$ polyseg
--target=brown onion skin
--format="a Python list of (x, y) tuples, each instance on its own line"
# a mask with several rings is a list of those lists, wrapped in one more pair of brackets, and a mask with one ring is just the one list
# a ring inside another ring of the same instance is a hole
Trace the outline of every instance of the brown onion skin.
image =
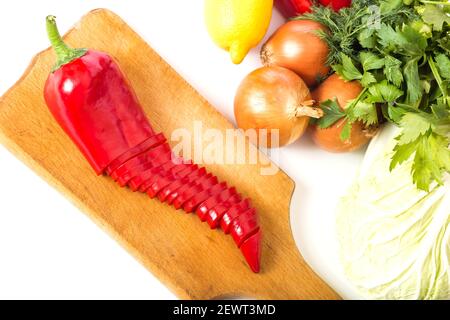
[(311, 96), (308, 88), (302, 79), (293, 72), (285, 68), (275, 66), (270, 67), (262, 67), (250, 73), (242, 82), (237, 91), (234, 103), (234, 111), (238, 127), (245, 130), (250, 129), (267, 129), (269, 136), (267, 140), (269, 147), (277, 147), (270, 144), (271, 138), (270, 133), (272, 129), (279, 129), (279, 147), (292, 143), (301, 137), (307, 128), (309, 123), (309, 117), (305, 116), (295, 117), (296, 109), (306, 101), (311, 101)]
[(263, 46), (261, 52), (261, 59), (263, 64), (267, 66), (276, 65), (287, 68), (297, 73), (305, 82), (310, 87), (317, 85), (319, 80), (325, 78), (331, 69), (326, 63), (329, 52), (329, 47), (315, 32), (319, 30), (328, 32), (328, 28), (317, 22), (309, 20), (294, 20), (286, 23), (279, 28), (268, 40)]
[[(366, 132), (363, 122), (356, 122), (352, 124), (352, 127), (350, 139), (343, 141), (340, 137), (343, 128), (346, 123), (346, 119), (341, 119), (326, 129), (322, 129), (317, 126), (312, 126), (312, 138), (315, 144), (321, 148), (330, 152), (339, 153), (355, 151), (368, 143), (372, 136)], [(328, 78), (318, 87), (312, 92), (312, 96), (317, 104), (327, 100), (336, 98), (339, 105), (342, 109), (345, 108), (348, 102), (358, 97), (363, 88), (358, 81), (346, 82), (335, 73)]]

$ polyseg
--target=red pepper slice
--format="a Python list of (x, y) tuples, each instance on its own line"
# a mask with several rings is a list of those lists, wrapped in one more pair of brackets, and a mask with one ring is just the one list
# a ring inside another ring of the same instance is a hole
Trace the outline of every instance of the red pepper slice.
[(256, 214), (256, 210), (254, 208), (250, 208), (235, 219), (233, 221), (231, 225), (231, 234), (234, 240), (238, 247), (240, 247), (244, 241), (259, 230), (259, 227)]
[[(197, 207), (198, 205), (210, 197), (221, 193), (222, 191), (227, 189), (227, 185), (225, 181), (221, 183), (217, 184), (212, 187), (201, 192), (195, 195), (183, 205), (183, 210), (189, 213), (193, 212)], [(204, 220), (202, 219), (202, 221), (206, 221)]]
[(185, 183), (179, 188), (173, 191), (167, 198), (167, 200), (168, 204), (172, 204), (178, 196), (185, 192), (187, 190), (191, 187), (196, 184), (196, 181), (200, 179), (207, 174), (206, 169), (202, 167), (190, 174), (189, 176), (190, 182), (186, 183)]
[(213, 195), (212, 195), (199, 204), (196, 210), (196, 214), (197, 214), (201, 221), (206, 221), (208, 213), (212, 208), (221, 203), (224, 202), (229, 199), (232, 195), (236, 194), (236, 189), (233, 187), (224, 190), (217, 194)]
[[(151, 162), (152, 166), (147, 166), (145, 165), (141, 166), (141, 170), (140, 174), (135, 176), (136, 178), (140, 175), (145, 176), (146, 172), (152, 169), (152, 167), (158, 167), (163, 165), (167, 166), (163, 168), (168, 168), (168, 170), (167, 174), (171, 174), (169, 173), (175, 170), (175, 172), (176, 172), (185, 168), (184, 165), (181, 167), (178, 165), (175, 159), (175, 155), (172, 153), (167, 154), (169, 155), (161, 155), (160, 157), (156, 158)], [(139, 190), (141, 192), (146, 192), (147, 190), (150, 186), (149, 181), (143, 181), (145, 182), (140, 185)], [(173, 162), (175, 166), (169, 166), (169, 162)], [(161, 172), (160, 175), (165, 175), (166, 172)]]
[(252, 271), (256, 273), (260, 271), (261, 247), (261, 242), (262, 234), (260, 228), (255, 234), (251, 236), (246, 240), (243, 243), (240, 248), (240, 249)]
[(159, 167), (171, 161), (173, 155), (170, 151), (164, 154), (161, 154), (157, 157), (152, 159), (148, 159), (146, 163), (139, 166), (133, 169), (132, 171), (126, 172), (119, 177), (117, 181), (121, 187), (129, 184), (131, 180), (140, 176), (151, 169)]
[(132, 179), (142, 174), (147, 171), (160, 166), (170, 161), (173, 153), (167, 152), (169, 153), (158, 155), (160, 156), (151, 160), (148, 159), (146, 163), (140, 165), (122, 174), (118, 177), (117, 181), (122, 188), (129, 183)]
[(192, 198), (195, 195), (213, 186), (218, 183), (218, 178), (214, 176), (211, 174), (207, 174), (207, 175), (203, 177), (199, 180), (190, 188), (189, 188), (178, 196), (173, 203), (173, 205), (177, 210), (181, 208), (185, 202)]
[(106, 169), (107, 174), (111, 176), (112, 173), (126, 162), (131, 159), (135, 158), (139, 154), (166, 142), (165, 136), (161, 132), (151, 137), (142, 143), (126, 152), (113, 161)]
[(215, 199), (215, 203), (207, 204), (205, 203), (204, 207), (201, 209), (202, 213), (205, 212), (204, 214), (205, 218), (202, 218), (199, 214), (199, 210), (196, 211), (202, 220), (205, 219), (212, 230), (218, 227), (224, 213), (233, 205), (241, 201), (241, 196), (237, 192), (234, 187), (223, 192)]
[(166, 163), (159, 166), (146, 171), (135, 177), (129, 181), (128, 185), (133, 192), (138, 191), (140, 188), (144, 183), (148, 186), (152, 184), (159, 176), (159, 175), (164, 173), (173, 168), (176, 164), (170, 160), (169, 159)]
[(162, 176), (158, 179), (149, 187), (145, 185), (141, 185), (141, 191), (145, 192), (151, 197), (149, 198), (154, 198), (162, 189), (170, 184), (175, 181), (184, 178), (188, 173), (184, 170), (191, 164), (181, 164), (176, 166), (165, 175)]
[(116, 180), (121, 176), (134, 168), (144, 165), (158, 158), (163, 157), (171, 156), (171, 151), (170, 146), (166, 143), (161, 144), (154, 148), (151, 148), (129, 160), (123, 164), (111, 173), (111, 177)]
[(245, 211), (250, 208), (250, 198), (249, 200), (248, 198), (236, 204), (235, 204), (231, 207), (224, 213), (220, 222), (220, 225), (225, 234), (228, 234), (230, 231), (231, 225), (234, 219), (235, 219), (241, 214)]
[(158, 197), (160, 201), (164, 202), (169, 195), (173, 192), (178, 189), (182, 186), (192, 181), (189, 180), (189, 175), (194, 172), (198, 169), (198, 165), (192, 164), (193, 165), (189, 166), (181, 172), (180, 171), (179, 175), (181, 178), (174, 181), (172, 183), (165, 187), (158, 193)]
[[(167, 162), (163, 164), (158, 167), (159, 169), (153, 171), (151, 170), (145, 172), (141, 175), (137, 177), (136, 178), (135, 183), (141, 177), (143, 178), (142, 183), (138, 186), (137, 190), (141, 192), (145, 193), (150, 186), (157, 181), (162, 177), (168, 175), (170, 175), (172, 170), (177, 167), (177, 164), (172, 161), (173, 160), (168, 160)], [(133, 191), (133, 186), (132, 189)]]

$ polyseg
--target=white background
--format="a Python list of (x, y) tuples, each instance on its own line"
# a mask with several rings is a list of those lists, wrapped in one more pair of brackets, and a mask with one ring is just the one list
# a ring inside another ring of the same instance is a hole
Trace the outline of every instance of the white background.
[[(0, 146), (0, 298), (58, 298), (165, 299), (177, 298), (116, 243), (58, 193)], [(30, 1), (0, 1), (0, 30), (2, 42), (0, 53), (0, 96), (21, 76), (34, 54), (48, 47), (45, 30), (45, 17), (49, 14), (57, 15), (61, 32), (66, 32), (81, 16), (92, 9), (103, 7), (114, 11), (127, 21), (165, 59), (203, 95), (229, 119), (233, 121), (233, 94), (245, 74), (260, 66), (256, 47), (241, 65), (234, 67), (226, 53), (215, 47), (210, 40), (203, 24), (203, 0), (139, 1), (76, 0), (66, 1), (52, 0)], [(334, 208), (338, 198), (345, 190), (356, 173), (362, 157), (362, 152), (344, 155), (335, 155), (317, 150), (306, 135), (301, 141), (281, 150), (279, 164), (296, 182), (297, 186), (292, 205), (291, 219), (295, 238), (303, 255), (316, 271), (345, 298), (360, 298), (346, 281), (340, 269), (334, 227)], [(282, 23), (282, 17), (275, 12), (268, 36)]]

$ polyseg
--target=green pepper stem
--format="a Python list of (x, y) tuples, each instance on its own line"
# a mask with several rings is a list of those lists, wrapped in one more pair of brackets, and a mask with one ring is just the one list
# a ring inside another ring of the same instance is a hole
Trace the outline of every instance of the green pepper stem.
[(63, 40), (61, 36), (57, 27), (56, 21), (56, 17), (52, 15), (48, 15), (46, 19), (46, 26), (48, 37), (53, 48), (57, 56), (57, 62), (53, 70), (54, 71), (60, 68), (61, 66), (71, 62), (72, 61), (83, 56), (87, 53), (87, 49), (75, 49), (68, 46)]
[(71, 54), (73, 49), (69, 48), (64, 42), (61, 36), (57, 27), (56, 21), (56, 17), (51, 15), (46, 17), (46, 26), (48, 37), (52, 46), (55, 51), (59, 60)]

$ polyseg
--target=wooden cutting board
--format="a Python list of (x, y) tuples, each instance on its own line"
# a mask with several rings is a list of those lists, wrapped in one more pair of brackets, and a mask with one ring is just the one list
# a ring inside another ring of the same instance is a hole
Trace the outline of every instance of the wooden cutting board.
[[(239, 296), (278, 299), (339, 299), (338, 295), (309, 268), (299, 253), (292, 237), (289, 221), (289, 207), (295, 183), (281, 170), (276, 175), (264, 176), (259, 173), (263, 163), (249, 165), (206, 165), (218, 177), (235, 185), (241, 193), (252, 198), (255, 206), (258, 210), (263, 231), (262, 270), (259, 274), (252, 273), (232, 239), (218, 230), (211, 230), (194, 215), (187, 215), (144, 195), (119, 188), (109, 177), (97, 177), (82, 156), (52, 118), (44, 102), (42, 94), (44, 83), (55, 58), (52, 51), (46, 50), (36, 56), (22, 78), (0, 100), (0, 139), (11, 151), (72, 201), (110, 234), (181, 298), (204, 299)], [(203, 129), (214, 128), (224, 131), (234, 127), (203, 98), (114, 13), (106, 10), (95, 10), (84, 17), (66, 36), (67, 43), (75, 47), (86, 47), (107, 52), (116, 58), (135, 90), (154, 128), (163, 132), (169, 139), (174, 129), (183, 127), (193, 131), (194, 120), (202, 121)]]

